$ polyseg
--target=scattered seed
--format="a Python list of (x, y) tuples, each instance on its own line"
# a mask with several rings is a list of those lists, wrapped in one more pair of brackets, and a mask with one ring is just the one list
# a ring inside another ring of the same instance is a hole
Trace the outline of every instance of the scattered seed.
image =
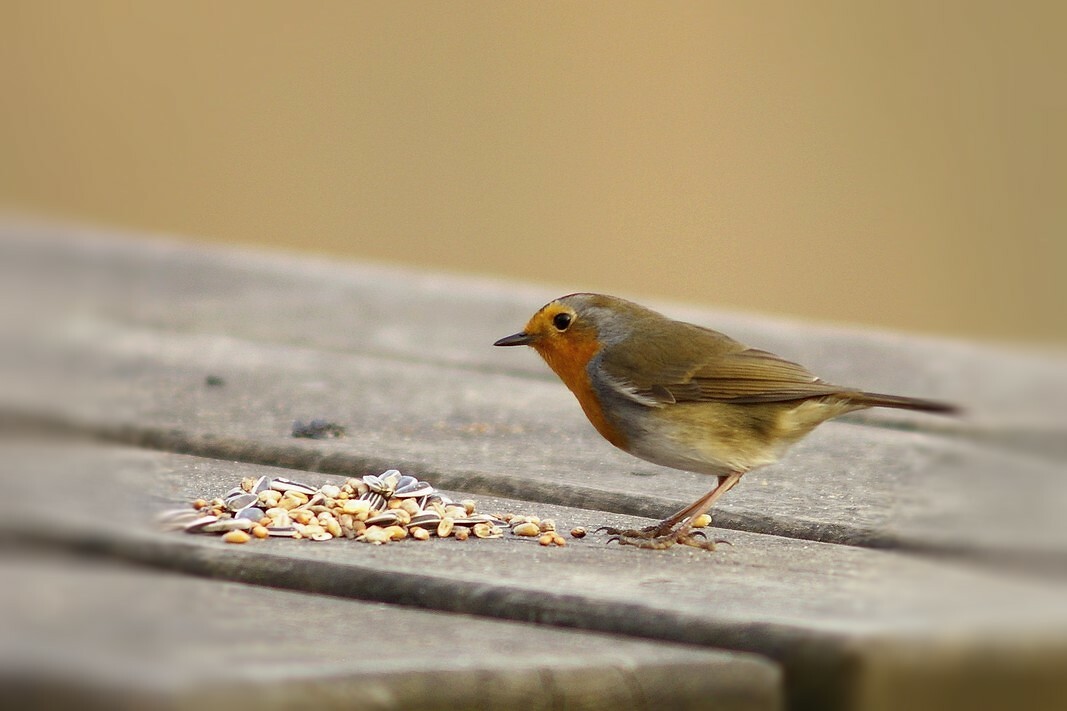
[(499, 538), (504, 534), (500, 527), (509, 524), (513, 534), (526, 537), (550, 536), (546, 545), (562, 545), (562, 539), (555, 534), (555, 524), (549, 519), (542, 521), (537, 516), (476, 514), (476, 502), (470, 499), (456, 502), (436, 492), (430, 484), (394, 470), (380, 474), (348, 479), (343, 485), (327, 484), (317, 488), (298, 482), (278, 477), (245, 478), (225, 495), (209, 500), (198, 497), (189, 508), (160, 516), (161, 525), (190, 532), (223, 534), (224, 540), (241, 543), (253, 538), (284, 537), (325, 541), (337, 538), (355, 539), (379, 545), (409, 537), (425, 541), (434, 535), (465, 540), (472, 535), (479, 538)]
[(571, 530), (570, 534), (573, 538), (580, 539), (585, 537), (587, 532), (585, 528), (581, 527), (576, 527)]
[(472, 531), (475, 536), (482, 539), (491, 538), (498, 538), (502, 536), (500, 529), (488, 523), (478, 523), (473, 526)]
[(531, 537), (537, 537), (541, 532), (539, 527), (537, 524), (530, 522), (523, 522), (513, 526), (512, 531), (516, 536)]
[(251, 528), (256, 524), (252, 521), (247, 519), (223, 518), (219, 518), (214, 521), (201, 526), (200, 531), (207, 533), (224, 533), (233, 530), (247, 530)]
[(691, 527), (696, 528), (703, 528), (709, 526), (712, 520), (709, 514), (705, 513), (695, 517), (691, 523)]
[(252, 537), (245, 531), (238, 529), (228, 531), (222, 538), (226, 543), (239, 544), (247, 543)]
[(401, 540), (408, 536), (408, 532), (403, 526), (397, 525), (393, 525), (385, 528), (385, 531), (391, 540)]
[(369, 513), (371, 507), (369, 501), (360, 499), (348, 499), (342, 505), (342, 511), (345, 513), (354, 515), (362, 513)]
[(370, 543), (378, 545), (388, 543), (390, 536), (385, 529), (379, 526), (369, 526), (364, 532), (360, 538), (360, 540), (364, 540)]

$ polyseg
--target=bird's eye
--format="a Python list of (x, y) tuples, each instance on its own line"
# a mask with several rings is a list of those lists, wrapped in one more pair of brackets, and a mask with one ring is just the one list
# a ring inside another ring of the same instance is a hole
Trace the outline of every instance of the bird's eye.
[(553, 317), (553, 324), (558, 331), (563, 332), (569, 327), (572, 321), (572, 316), (568, 313), (559, 313)]

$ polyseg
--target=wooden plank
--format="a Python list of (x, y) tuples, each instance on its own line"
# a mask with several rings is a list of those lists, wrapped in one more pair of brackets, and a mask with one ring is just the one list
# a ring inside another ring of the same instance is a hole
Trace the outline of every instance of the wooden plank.
[(575, 708), (634, 707), (653, 699), (677, 708), (722, 708), (740, 711), (772, 711), (781, 707), (781, 674), (774, 664), (750, 654), (697, 649), (687, 646), (421, 610), (216, 581), (36, 552), (0, 558), (5, 578), (18, 584), (4, 586), (5, 631), (0, 640), (0, 672), (7, 704), (27, 708), (59, 708), (68, 704), (87, 709), (150, 708), (193, 709), (320, 709)]
[[(70, 328), (93, 322), (200, 333), (469, 368), (477, 372), (523, 373), (542, 380), (552, 377), (535, 356), (490, 348), (492, 340), (520, 329), (528, 316), (561, 289), (330, 261), (189, 246), (167, 241), (125, 240), (113, 234), (61, 226), (31, 225), (0, 220), (0, 320)], [(1067, 429), (1067, 369), (1062, 358), (954, 341), (887, 334), (650, 302), (671, 315), (722, 330), (746, 342), (802, 362), (827, 379), (872, 390), (947, 399), (969, 408), (967, 419), (956, 421), (900, 412), (872, 412), (856, 419), (901, 427), (985, 433), (1030, 448), (1038, 442), (1057, 447)]]
[[(712, 554), (683, 547), (656, 553), (604, 544), (599, 536), (569, 541), (565, 548), (547, 549), (528, 539), (410, 541), (378, 547), (353, 542), (261, 541), (238, 547), (211, 537), (156, 531), (149, 520), (155, 512), (199, 495), (223, 493), (242, 477), (268, 471), (261, 467), (170, 454), (66, 443), (9, 441), (0, 446), (0, 486), (6, 494), (0, 505), (0, 533), (9, 546), (34, 544), (101, 555), (208, 576), (433, 609), (759, 653), (783, 664), (790, 707), (827, 709), (938, 708), (1057, 708), (1067, 692), (1067, 615), (1064, 580), (1013, 578), (1004, 574), (894, 553), (737, 532), (725, 533), (734, 543)], [(561, 529), (602, 522), (602, 515), (585, 510), (478, 497), (480, 511), (515, 509), (554, 518)], [(318, 484), (330, 476), (274, 470)], [(607, 520), (617, 525), (641, 525), (643, 520), (614, 515)], [(60, 506), (27, 507), (27, 501), (62, 501)]]
[[(98, 324), (79, 332), (22, 344), (23, 355), (7, 352), (8, 367), (0, 369), (0, 408), (24, 418), (28, 413), (101, 436), (154, 447), (269, 464), (340, 472), (399, 463), (456, 488), (649, 516), (663, 516), (696, 498), (712, 486), (707, 477), (650, 465), (613, 449), (591, 430), (565, 390), (552, 382), (504, 374), (212, 336)], [(729, 527), (826, 541), (960, 553), (1038, 568), (1067, 565), (1067, 481), (1056, 463), (953, 438), (828, 422), (778, 465), (751, 473), (718, 509), (716, 522)], [(289, 435), (293, 419), (331, 418), (348, 428), (348, 437), (328, 441), (295, 440)], [(215, 388), (204, 383), (208, 374), (220, 376), (226, 384)]]

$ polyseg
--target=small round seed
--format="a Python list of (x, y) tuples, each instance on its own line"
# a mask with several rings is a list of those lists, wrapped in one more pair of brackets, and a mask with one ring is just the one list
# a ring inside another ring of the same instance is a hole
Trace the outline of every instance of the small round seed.
[(570, 535), (574, 538), (579, 539), (584, 538), (587, 532), (585, 528), (581, 527), (575, 527), (570, 531)]
[(416, 526), (409, 528), (408, 530), (409, 534), (416, 540), (428, 540), (430, 537), (430, 533), (426, 529)]
[(501, 530), (492, 525), (484, 522), (475, 524), (472, 531), (475, 536), (479, 538), (497, 538), (502, 536)]
[(370, 502), (365, 500), (355, 499), (349, 499), (343, 503), (341, 508), (344, 514), (354, 515), (362, 513), (366, 513), (370, 511)]
[(556, 530), (556, 526), (554, 520), (550, 519), (545, 519), (540, 522), (539, 530), (542, 532), (550, 532)]
[(235, 529), (227, 532), (221, 539), (227, 543), (238, 544), (246, 543), (252, 538), (246, 531)]
[(513, 527), (512, 531), (516, 536), (533, 537), (538, 536), (541, 532), (539, 527), (537, 524), (530, 522), (523, 522)]
[(470, 533), (469, 529), (462, 527), (454, 529), (453, 536), (457, 541), (464, 541), (469, 537)]
[(282, 498), (285, 499), (291, 499), (295, 501), (300, 505), (306, 504), (310, 500), (308, 496), (302, 492), (290, 490), (285, 492)]
[(466, 510), (461, 506), (454, 504), (449, 504), (444, 507), (444, 515), (457, 519), (467, 518)]
[(253, 527), (251, 532), (254, 537), (261, 539), (267, 538), (269, 536), (269, 532), (264, 525), (257, 525)]
[(341, 491), (340, 487), (330, 484), (324, 484), (319, 490), (325, 497), (336, 499), (340, 495)]
[(551, 545), (555, 542), (551, 533), (547, 533), (539, 537), (538, 542), (543, 546), (547, 546)]
[(691, 528), (703, 528), (709, 526), (712, 520), (709, 514), (705, 513), (695, 517), (691, 523)]
[(363, 533), (360, 539), (370, 543), (378, 545), (388, 543), (390, 539), (390, 536), (383, 527), (375, 526), (369, 526)]
[[(453, 532), (454, 526), (454, 520), (448, 516), (442, 518), (437, 527), (437, 535), (441, 538), (446, 538)], [(458, 538), (458, 530), (456, 530), (457, 536)]]
[(326, 532), (325, 528), (315, 523), (306, 525), (302, 525), (297, 523), (294, 528), (306, 537), (310, 537), (317, 534)]
[(360, 513), (370, 510), (370, 502), (362, 499), (351, 499), (340, 505), (340, 509), (348, 513)]
[(476, 509), (476, 501), (468, 499), (460, 502), (460, 505), (464, 507), (466, 515), (470, 515), (474, 513)]

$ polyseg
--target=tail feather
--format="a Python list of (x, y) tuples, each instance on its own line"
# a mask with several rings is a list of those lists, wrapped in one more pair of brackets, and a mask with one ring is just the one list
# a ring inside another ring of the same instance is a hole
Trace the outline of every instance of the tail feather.
[(950, 415), (960, 413), (960, 407), (947, 403), (924, 399), (875, 393), (860, 392), (848, 397), (854, 403), (869, 407), (884, 407)]

